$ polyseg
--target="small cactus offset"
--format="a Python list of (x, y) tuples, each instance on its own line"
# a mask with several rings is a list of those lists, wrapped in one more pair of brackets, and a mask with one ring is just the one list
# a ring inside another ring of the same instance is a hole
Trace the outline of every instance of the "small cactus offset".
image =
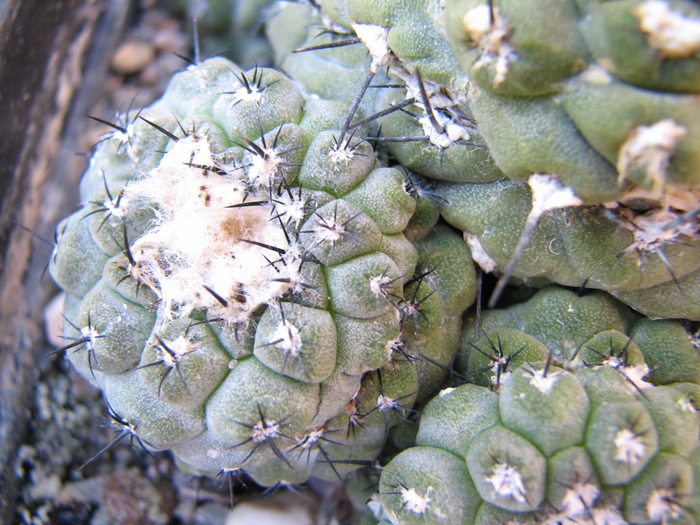
[[(380, 451), (389, 428), (442, 381), (457, 348), (462, 313), (476, 293), (475, 271), (469, 248), (459, 235), (445, 228), (423, 229), (410, 240), (403, 235), (420, 201), (400, 169), (380, 165), (370, 144), (340, 130), (345, 114), (319, 114), (319, 105), (308, 105), (297, 87), (277, 70), (258, 68), (244, 72), (222, 57), (191, 66), (175, 76), (162, 99), (148, 109), (123, 115), (96, 151), (81, 182), (82, 208), (59, 224), (57, 244), (49, 267), (55, 280), (66, 292), (66, 353), (78, 372), (103, 391), (111, 416), (124, 435), (132, 435), (147, 450), (172, 450), (178, 462), (193, 472), (212, 474), (245, 470), (263, 485), (304, 481), (311, 473), (332, 476), (351, 470), (351, 461), (371, 461)], [(324, 121), (337, 127), (318, 129)]]
[[(415, 446), (399, 454), (383, 469), (379, 489), (384, 515), (394, 524), (436, 523), (441, 522), (472, 524), (503, 523), (538, 524), (583, 523), (651, 524), (697, 523), (700, 486), (698, 471), (700, 418), (695, 408), (700, 390), (698, 346), (680, 322), (637, 319), (627, 308), (602, 294), (580, 297), (566, 290), (550, 287), (539, 292), (527, 302), (506, 309), (488, 312), (481, 321), (481, 333), (469, 322), (465, 327), (461, 360), (472, 383), (444, 390), (424, 407)], [(664, 360), (671, 346), (676, 359)]]

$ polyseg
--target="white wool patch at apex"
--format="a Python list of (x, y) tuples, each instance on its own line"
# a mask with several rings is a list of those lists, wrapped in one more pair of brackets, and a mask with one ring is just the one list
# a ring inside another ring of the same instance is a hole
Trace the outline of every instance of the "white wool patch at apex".
[(402, 505), (402, 508), (406, 509), (416, 514), (425, 514), (431, 502), (430, 494), (433, 492), (433, 488), (429, 487), (426, 492), (426, 496), (422, 496), (413, 488), (407, 488), (402, 486), (400, 489)]
[(700, 51), (700, 20), (686, 16), (682, 13), (672, 9), (667, 1), (659, 0), (647, 0), (637, 6), (634, 13), (639, 20), (641, 29), (647, 34), (649, 44), (658, 51), (664, 58), (674, 58), (691, 57)]
[(520, 503), (526, 503), (526, 499), (527, 491), (524, 485), (523, 479), (517, 468), (506, 463), (498, 462), (494, 464), (491, 475), (485, 478), (494, 488), (496, 494), (505, 497), (511, 497)]
[[(228, 323), (247, 323), (249, 314), (262, 305), (275, 301), (298, 282), (300, 277), (293, 247), (289, 245), (283, 227), (273, 217), (275, 204), (271, 202), (268, 187), (249, 190), (243, 170), (233, 170), (225, 176), (201, 167), (216, 167), (216, 160), (205, 135), (192, 134), (175, 142), (156, 168), (125, 187), (129, 195), (157, 203), (158, 219), (151, 229), (132, 243), (131, 250), (136, 263), (130, 274), (152, 289), (160, 299), (160, 308), (167, 317), (182, 317), (197, 309), (209, 309), (212, 317), (221, 317)], [(237, 207), (245, 201), (266, 201), (264, 205)], [(275, 268), (269, 261), (282, 261)], [(281, 253), (262, 245), (280, 249)], [(281, 277), (289, 278), (286, 284)]]
[(615, 460), (631, 465), (637, 464), (645, 457), (647, 446), (643, 440), (641, 435), (633, 433), (630, 429), (625, 428), (618, 431), (614, 439), (614, 444), (616, 448)]

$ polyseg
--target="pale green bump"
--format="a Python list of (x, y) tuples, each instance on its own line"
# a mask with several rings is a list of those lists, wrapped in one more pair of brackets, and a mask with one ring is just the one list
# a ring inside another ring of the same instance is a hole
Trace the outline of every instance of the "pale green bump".
[(258, 323), (256, 334), (254, 355), (264, 364), (279, 373), (303, 382), (319, 383), (328, 378), (335, 368), (337, 350), (336, 331), (332, 316), (325, 310), (315, 309), (287, 303), (280, 303), (279, 310), (268, 308)]
[(513, 373), (503, 385), (499, 398), (500, 413), (503, 424), (534, 444), (548, 456), (566, 447), (582, 444), (589, 410), (588, 400), (584, 389), (573, 375), (555, 367), (546, 368), (533, 365), (529, 367), (522, 367)]

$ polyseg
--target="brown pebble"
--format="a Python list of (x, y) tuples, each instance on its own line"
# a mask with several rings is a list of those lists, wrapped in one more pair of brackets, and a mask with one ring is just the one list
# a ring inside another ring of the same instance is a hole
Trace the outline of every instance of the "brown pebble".
[(112, 68), (116, 73), (125, 75), (139, 73), (150, 63), (155, 59), (155, 50), (153, 46), (146, 42), (135, 40), (124, 42), (117, 50), (112, 60), (111, 64)]
[(128, 470), (116, 472), (108, 476), (103, 487), (101, 501), (103, 507), (110, 519), (110, 523), (117, 525), (163, 525), (169, 521), (169, 517), (165, 514), (162, 508), (163, 502), (160, 494), (148, 478), (144, 477), (137, 469), (133, 468)]

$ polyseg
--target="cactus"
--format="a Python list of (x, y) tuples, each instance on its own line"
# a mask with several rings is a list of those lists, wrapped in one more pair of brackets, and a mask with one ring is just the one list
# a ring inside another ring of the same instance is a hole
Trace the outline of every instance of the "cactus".
[(640, 319), (611, 297), (598, 293), (580, 298), (566, 290), (551, 287), (540, 291), (527, 301), (503, 310), (486, 311), (478, 332), (474, 321), (465, 325), (460, 365), (474, 382), (443, 390), (424, 407), (415, 446), (402, 452), (384, 468), (378, 490), (385, 515), (394, 524), (436, 523), (443, 519), (450, 523), (696, 523), (700, 486), (696, 476), (700, 423), (696, 408), (700, 384), (698, 348), (680, 322)]
[[(694, 406), (700, 399), (698, 340), (679, 319), (700, 320), (699, 27), (698, 5), (684, 0), (390, 1), (338, 0), (276, 5), (266, 31), (280, 69), (242, 69), (221, 57), (194, 64), (175, 76), (162, 99), (143, 111), (123, 114), (95, 152), (80, 185), (83, 206), (60, 224), (50, 270), (66, 293), (65, 353), (79, 373), (102, 390), (114, 425), (149, 451), (170, 450), (185, 471), (210, 475), (246, 472), (261, 485), (302, 482), (312, 475), (346, 479), (355, 507), (360, 510), (375, 470), (351, 471), (378, 458), (388, 436), (401, 451), (385, 468), (370, 506), (382, 523), (693, 523), (700, 520), (700, 424)], [(461, 316), (477, 295), (475, 265), (501, 276), (488, 309)], [(531, 288), (544, 288), (524, 302), (501, 310), (493, 309), (510, 277)], [(469, 383), (432, 395), (453, 371)], [(410, 421), (426, 402), (417, 436)], [(364, 508), (357, 520), (374, 521)], [(580, 289), (577, 294), (551, 283)]]
[[(78, 372), (103, 391), (112, 419), (124, 435), (133, 435), (146, 450), (171, 450), (182, 467), (205, 475), (244, 470), (262, 484), (304, 481), (311, 473), (332, 476), (351, 470), (351, 461), (372, 460), (382, 447), (389, 427), (441, 382), (457, 348), (462, 312), (476, 296), (475, 273), (469, 249), (460, 236), (445, 227), (415, 230), (411, 242), (402, 234), (416, 209), (417, 195), (408, 193), (403, 171), (380, 165), (370, 144), (339, 132), (345, 114), (319, 115), (321, 105), (309, 105), (291, 80), (271, 69), (243, 71), (223, 58), (216, 58), (191, 66), (174, 77), (163, 98), (149, 108), (122, 116), (95, 152), (81, 183), (82, 207), (58, 226), (58, 241), (49, 267), (55, 280), (66, 292), (66, 353)], [(416, 355), (427, 355), (430, 362), (414, 361)], [(336, 127), (320, 129), (321, 123), (331, 121)]]
[[(321, 3), (326, 31), (365, 44), (371, 57), (368, 78), (386, 69), (392, 82), (377, 78), (373, 84), (388, 87), (372, 97), (388, 152), (405, 166), (426, 177), (441, 180), (435, 187), (445, 219), (464, 231), (483, 269), (502, 276), (489, 305), (494, 306), (510, 276), (538, 286), (552, 282), (569, 286), (586, 286), (605, 290), (649, 316), (700, 319), (698, 287), (698, 166), (700, 107), (698, 100), (700, 12), (693, 2), (656, 0), (499, 2), (470, 0), (395, 2), (325, 1)], [(298, 34), (294, 42), (328, 60), (336, 48), (316, 51), (317, 37), (301, 42)], [(319, 83), (301, 74), (297, 78), (313, 91)], [(303, 71), (298, 55), (281, 59)], [(499, 202), (484, 201), (484, 193)]]

